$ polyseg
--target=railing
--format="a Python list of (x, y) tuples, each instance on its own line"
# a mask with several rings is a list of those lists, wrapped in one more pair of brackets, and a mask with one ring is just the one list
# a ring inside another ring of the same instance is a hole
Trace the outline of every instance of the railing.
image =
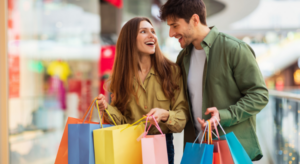
[(299, 117), (300, 119), (300, 94), (270, 90), (269, 93), (270, 96), (268, 105), (257, 115), (257, 131), (259, 139), (264, 156), (260, 163), (269, 164), (300, 164), (300, 125)]

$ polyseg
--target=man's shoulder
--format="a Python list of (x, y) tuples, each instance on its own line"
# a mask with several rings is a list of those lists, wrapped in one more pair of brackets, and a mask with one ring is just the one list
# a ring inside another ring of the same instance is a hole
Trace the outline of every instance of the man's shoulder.
[(239, 39), (237, 39), (237, 38), (225, 33), (220, 32), (219, 35), (219, 37), (217, 38), (222, 44), (231, 48), (236, 47), (242, 44), (246, 44), (246, 43)]

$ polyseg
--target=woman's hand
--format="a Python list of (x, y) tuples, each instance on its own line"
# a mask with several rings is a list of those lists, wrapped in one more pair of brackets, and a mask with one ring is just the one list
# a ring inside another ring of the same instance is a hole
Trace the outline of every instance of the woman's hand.
[(97, 97), (99, 109), (101, 111), (105, 111), (103, 110), (107, 109), (107, 103), (105, 99), (106, 99), (104, 95), (102, 94), (101, 94)]
[[(158, 124), (160, 121), (167, 121), (169, 117), (169, 111), (168, 111), (164, 109), (157, 108), (153, 108), (147, 115), (148, 116), (154, 116), (154, 117), (156, 120)], [(155, 120), (154, 122), (153, 117), (149, 117), (148, 122), (149, 120), (151, 124), (155, 125)]]

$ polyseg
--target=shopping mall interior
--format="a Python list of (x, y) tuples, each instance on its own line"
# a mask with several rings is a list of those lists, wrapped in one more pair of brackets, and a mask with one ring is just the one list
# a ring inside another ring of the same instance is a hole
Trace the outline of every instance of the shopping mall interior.
[[(100, 93), (110, 97), (110, 93), (105, 89), (106, 81), (110, 75), (114, 61), (115, 47), (121, 27), (130, 19), (137, 16), (144, 16), (150, 18), (156, 31), (160, 47), (165, 56), (175, 62), (181, 48), (177, 40), (169, 37), (169, 26), (158, 17), (160, 8), (167, 0), (2, 0), (0, 6), (0, 100), (0, 128), (0, 164), (53, 164), (55, 160), (67, 117), (81, 118), (93, 99)], [(257, 124), (256, 129), (264, 156), (257, 164), (300, 164), (300, 40), (300, 0), (204, 0), (207, 8), (207, 26), (216, 26), (219, 31), (229, 34), (249, 44), (253, 49), (256, 55), (256, 59), (269, 91), (270, 96), (269, 103), (256, 117)], [(175, 163), (179, 164), (183, 153), (183, 133), (177, 133), (175, 137)], [(93, 120), (97, 121), (98, 117), (94, 114)]]

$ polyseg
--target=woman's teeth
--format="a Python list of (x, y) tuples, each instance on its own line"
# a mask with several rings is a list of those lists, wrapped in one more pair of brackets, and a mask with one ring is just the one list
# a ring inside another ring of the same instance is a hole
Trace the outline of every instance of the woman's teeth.
[(154, 42), (146, 42), (146, 45), (154, 45)]

